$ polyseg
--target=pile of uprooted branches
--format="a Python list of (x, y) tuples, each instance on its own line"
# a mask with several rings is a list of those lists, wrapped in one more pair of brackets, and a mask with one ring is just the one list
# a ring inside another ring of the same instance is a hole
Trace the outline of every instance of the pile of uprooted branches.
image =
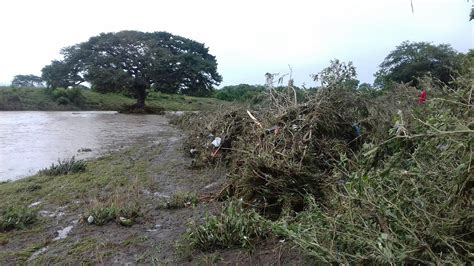
[(473, 78), (453, 91), (446, 87), (430, 92), (431, 98), (424, 104), (412, 109), (404, 109), (394, 116), (393, 127), (389, 129), (389, 135), (382, 139), (366, 142), (356, 155), (341, 162), (333, 172), (333, 177), (345, 181), (332, 186), (330, 200), (323, 207), (314, 196), (308, 195), (308, 208), (293, 217), (288, 216), (276, 222), (274, 230), (279, 236), (290, 240), (316, 259), (327, 263), (424, 264), (463, 264), (474, 259), (474, 208), (473, 204), (474, 178), (472, 171), (474, 148), (474, 121)]
[[(375, 97), (331, 87), (316, 93), (303, 103), (296, 103), (290, 92), (286, 95), (268, 91), (271, 105), (259, 110), (236, 108), (210, 113), (188, 114), (179, 118), (177, 123), (190, 132), (186, 145), (186, 150), (195, 156), (196, 166), (226, 163), (229, 169), (229, 179), (226, 187), (217, 197), (241, 198), (242, 204), (271, 219), (261, 223), (259, 218), (246, 224), (265, 224), (263, 229), (300, 247), (306, 254), (326, 263), (427, 264), (462, 264), (474, 259), (474, 208), (473, 204), (474, 178), (472, 174), (474, 149), (474, 78), (472, 74), (458, 78), (452, 86), (429, 83), (428, 101), (417, 103), (419, 92), (405, 85)], [(223, 232), (207, 226), (196, 228), (190, 236), (212, 236), (192, 239), (203, 246), (215, 245), (213, 236)], [(221, 217), (220, 222), (225, 223), (233, 219)]]
[(277, 218), (285, 211), (299, 211), (303, 209), (305, 195), (310, 194), (317, 198), (319, 202), (324, 203), (328, 187), (336, 182), (332, 173), (342, 163), (350, 162), (363, 143), (384, 136), (391, 125), (393, 115), (400, 109), (416, 103), (416, 91), (408, 87), (400, 87), (399, 92), (385, 96), (393, 103), (378, 109), (376, 101), (358, 93), (335, 89), (326, 89), (313, 94), (307, 101), (298, 104), (292, 97), (285, 97), (284, 92), (269, 91), (269, 98), (273, 100), (271, 104), (259, 110), (250, 110), (236, 107), (211, 113), (200, 113), (186, 114), (176, 120), (178, 124), (189, 131), (189, 137), (185, 146), (186, 151), (195, 157), (195, 167), (225, 162), (229, 168), (229, 182), (224, 192), (217, 196), (234, 196), (243, 199), (244, 203), (254, 208), (269, 217)]

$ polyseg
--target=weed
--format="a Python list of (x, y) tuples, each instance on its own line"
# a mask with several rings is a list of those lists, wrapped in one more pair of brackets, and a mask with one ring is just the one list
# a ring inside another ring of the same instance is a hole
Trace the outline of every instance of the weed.
[(241, 201), (229, 202), (224, 208), (221, 214), (217, 216), (210, 216), (206, 217), (204, 224), (200, 225), (193, 223), (190, 226), (185, 237), (186, 245), (203, 250), (211, 250), (219, 248), (229, 248), (234, 247), (249, 248), (253, 247), (256, 242), (266, 237), (269, 231), (267, 224), (262, 217), (253, 210), (244, 210)]
[(83, 217), (89, 224), (99, 225), (104, 225), (112, 221), (124, 226), (130, 226), (134, 223), (136, 218), (140, 216), (140, 205), (138, 201), (132, 198), (126, 193), (121, 196), (118, 192), (116, 195), (110, 198), (101, 201), (97, 200), (93, 200), (90, 205), (90, 207)]
[(38, 174), (43, 175), (53, 176), (64, 175), (75, 173), (84, 172), (86, 169), (86, 162), (83, 160), (76, 160), (74, 156), (70, 159), (67, 159), (59, 160), (57, 165), (53, 163), (50, 167), (39, 171)]
[(177, 192), (171, 196), (171, 198), (160, 206), (162, 208), (169, 209), (173, 209), (182, 208), (190, 206), (195, 206), (199, 203), (199, 199), (197, 194), (192, 192)]

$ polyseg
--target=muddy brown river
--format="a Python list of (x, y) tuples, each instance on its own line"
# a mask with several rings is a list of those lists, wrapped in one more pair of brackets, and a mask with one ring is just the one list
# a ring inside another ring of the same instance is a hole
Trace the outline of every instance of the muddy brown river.
[(170, 131), (170, 127), (165, 117), (156, 115), (127, 115), (114, 112), (53, 112), (31, 111), (8, 112), (0, 111), (0, 181), (14, 180), (34, 174), (39, 170), (49, 166), (58, 160), (74, 156), (81, 159), (95, 157), (107, 152), (137, 143), (153, 141), (160, 135)]

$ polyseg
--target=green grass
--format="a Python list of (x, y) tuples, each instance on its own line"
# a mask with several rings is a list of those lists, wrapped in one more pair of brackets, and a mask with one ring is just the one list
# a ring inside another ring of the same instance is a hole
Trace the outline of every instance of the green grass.
[(37, 218), (37, 214), (36, 210), (34, 210), (25, 206), (10, 206), (0, 211), (0, 232), (8, 231), (16, 229), (23, 229), (36, 222)]
[[(157, 156), (160, 152), (160, 147), (156, 146), (149, 150), (146, 155), (142, 154), (138, 147), (128, 149), (100, 158), (93, 160), (87, 162), (87, 171), (65, 175), (52, 176), (40, 174), (13, 182), (9, 182), (0, 184), (0, 195), (2, 195), (2, 201), (0, 201), (0, 210), (12, 206), (26, 206), (43, 198), (43, 204), (59, 206), (70, 205), (70, 208), (81, 208), (75, 204), (70, 204), (76, 201), (82, 201), (86, 199), (102, 198), (106, 195), (113, 195), (122, 193), (126, 196), (129, 190), (136, 187), (151, 187), (151, 181), (147, 171), (150, 166), (149, 156)], [(131, 157), (138, 157), (138, 160), (132, 160)], [(136, 155), (140, 152), (140, 156)]]
[[(35, 110), (50, 111), (83, 110), (120, 110), (127, 106), (135, 104), (136, 100), (121, 94), (112, 93), (104, 94), (99, 93), (88, 90), (80, 90), (81, 95), (78, 96), (63, 90), (58, 89), (57, 93), (47, 93), (47, 89), (21, 88), (0, 88), (0, 110), (11, 111), (18, 110), (26, 110), (31, 111)], [(218, 106), (230, 104), (228, 102), (222, 101), (215, 98), (197, 97), (169, 94), (157, 92), (150, 92), (146, 101), (146, 105), (152, 108), (163, 108), (167, 111), (186, 111), (209, 110), (216, 109)], [(67, 97), (74, 97), (74, 99), (67, 99)]]

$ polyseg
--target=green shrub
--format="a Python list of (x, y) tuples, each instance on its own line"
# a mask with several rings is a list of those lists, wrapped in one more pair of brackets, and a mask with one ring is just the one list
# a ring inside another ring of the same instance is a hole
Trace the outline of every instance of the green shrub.
[(0, 211), (0, 232), (8, 231), (16, 229), (24, 229), (29, 225), (34, 223), (37, 219), (37, 213), (35, 210), (25, 207), (8, 207)]
[(62, 88), (55, 88), (49, 92), (50, 94), (57, 103), (61, 105), (64, 105), (72, 103), (77, 105), (81, 105), (83, 104), (85, 100), (85, 96), (83, 94), (81, 89), (79, 88), (66, 89)]
[(58, 160), (58, 164), (54, 164), (54, 163), (48, 168), (39, 171), (38, 174), (43, 175), (53, 176), (64, 175), (81, 172), (84, 172), (86, 169), (86, 162), (83, 160), (76, 160), (74, 156), (70, 159)]
[(216, 216), (210, 216), (206, 217), (204, 224), (200, 225), (193, 223), (190, 226), (185, 236), (185, 241), (189, 246), (203, 250), (210, 250), (220, 248), (230, 248), (235, 247), (248, 248), (252, 248), (257, 241), (263, 239), (268, 236), (267, 222), (258, 214), (253, 210), (244, 210), (241, 201), (235, 202), (236, 201), (227, 203), (220, 215)]
[[(137, 201), (131, 200), (125, 200), (116, 198), (112, 200), (108, 200), (104, 202), (94, 202), (93, 204), (85, 214), (83, 218), (88, 222), (88, 223), (101, 226), (106, 224), (112, 221), (114, 221), (118, 224), (125, 226), (130, 226), (134, 223), (136, 218), (140, 216), (140, 205)], [(91, 217), (91, 221), (87, 221)]]

